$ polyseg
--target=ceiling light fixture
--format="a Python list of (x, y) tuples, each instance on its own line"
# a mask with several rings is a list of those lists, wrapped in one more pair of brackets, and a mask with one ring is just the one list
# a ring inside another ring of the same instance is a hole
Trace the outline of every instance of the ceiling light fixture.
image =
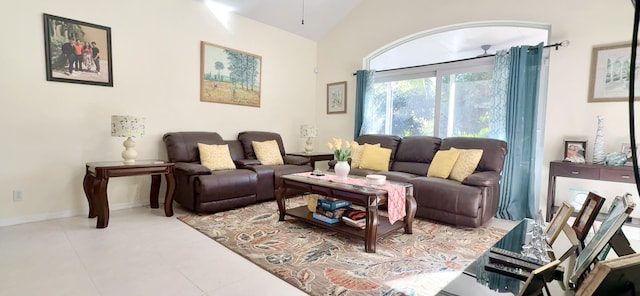
[(305, 12), (304, 5), (304, 0), (302, 0), (302, 15), (301, 24), (304, 25), (304, 10)]
[(489, 55), (487, 51), (490, 47), (491, 49), (491, 45), (481, 45), (481, 49), (484, 50), (484, 53), (483, 53), (477, 57), (489, 56), (490, 54)]

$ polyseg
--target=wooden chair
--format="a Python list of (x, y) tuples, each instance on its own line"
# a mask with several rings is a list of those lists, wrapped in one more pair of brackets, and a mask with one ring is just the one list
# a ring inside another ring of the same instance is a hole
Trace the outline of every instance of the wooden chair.
[(598, 214), (606, 199), (594, 193), (589, 192), (587, 198), (583, 204), (581, 209), (578, 214), (572, 226), (572, 228), (575, 232), (577, 238), (580, 242), (583, 249), (585, 245), (584, 241)]

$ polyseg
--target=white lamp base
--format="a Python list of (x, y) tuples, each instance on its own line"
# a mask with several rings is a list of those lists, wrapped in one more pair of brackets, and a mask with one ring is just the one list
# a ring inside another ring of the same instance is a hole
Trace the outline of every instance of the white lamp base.
[(312, 139), (310, 136), (308, 139), (307, 137), (305, 151), (308, 155), (309, 154), (313, 152), (313, 146)]
[(135, 149), (136, 144), (135, 141), (133, 141), (131, 137), (129, 137), (122, 143), (125, 148), (121, 155), (123, 157), (125, 165), (126, 164), (131, 164), (135, 163), (135, 160), (137, 156), (137, 153)]

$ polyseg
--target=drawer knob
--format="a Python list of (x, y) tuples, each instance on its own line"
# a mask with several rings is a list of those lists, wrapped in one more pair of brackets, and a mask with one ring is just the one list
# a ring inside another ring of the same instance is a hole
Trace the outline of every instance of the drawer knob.
[(571, 174), (575, 175), (579, 175), (581, 173), (577, 171), (572, 171)]
[(628, 175), (622, 175), (621, 178), (624, 179), (629, 179), (632, 178)]

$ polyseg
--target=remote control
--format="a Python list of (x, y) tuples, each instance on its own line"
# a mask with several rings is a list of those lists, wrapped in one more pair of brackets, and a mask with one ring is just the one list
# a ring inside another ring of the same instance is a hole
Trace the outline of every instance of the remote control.
[(521, 281), (526, 281), (530, 274), (530, 272), (524, 270), (493, 263), (487, 263), (484, 268), (487, 271), (493, 272), (507, 276), (515, 278)]
[(545, 265), (546, 263), (541, 260), (523, 255), (519, 253), (495, 247), (491, 247), (489, 252), (502, 255), (521, 260), (527, 262), (535, 264), (541, 266)]
[(511, 267), (524, 269), (528, 271), (535, 270), (541, 266), (534, 264), (517, 259), (502, 255), (494, 253), (489, 253), (489, 263), (497, 263), (502, 265), (511, 266)]

